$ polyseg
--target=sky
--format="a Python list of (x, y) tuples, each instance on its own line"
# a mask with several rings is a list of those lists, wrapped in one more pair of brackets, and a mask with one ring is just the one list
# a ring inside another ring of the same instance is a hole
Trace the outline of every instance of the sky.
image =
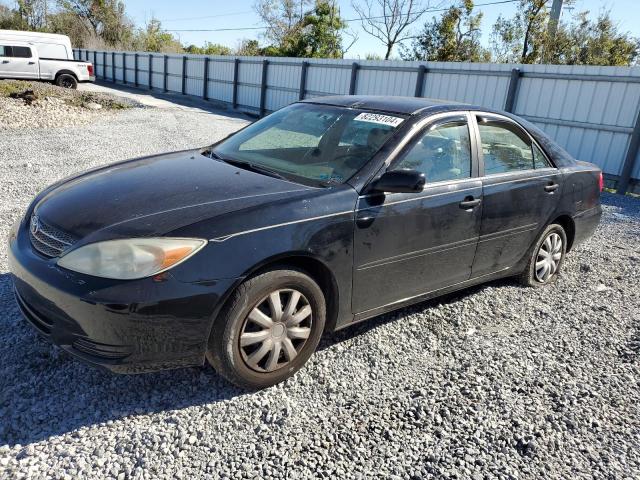
[[(125, 0), (127, 12), (138, 26), (142, 26), (154, 16), (161, 20), (163, 27), (178, 37), (183, 44), (195, 44), (200, 46), (206, 42), (218, 43), (234, 48), (242, 38), (264, 40), (261, 36), (261, 30), (254, 29), (261, 26), (259, 19), (253, 10), (254, 0), (235, 0), (231, 1), (211, 0)], [(622, 31), (627, 31), (640, 38), (640, 0), (576, 0), (571, 10), (563, 9), (563, 17), (584, 10), (590, 10), (594, 16), (601, 10), (611, 10), (611, 16), (618, 24)], [(477, 10), (484, 13), (482, 25), (483, 34), (482, 41), (488, 47), (491, 27), (500, 14), (509, 17), (515, 13), (516, 2), (482, 6), (481, 4), (494, 2), (497, 0), (476, 0)], [(346, 56), (350, 58), (363, 58), (371, 52), (382, 56), (385, 50), (381, 42), (362, 30), (358, 21), (349, 22), (350, 28), (358, 33), (359, 38)], [(338, 0), (343, 18), (356, 20), (357, 16), (351, 6), (351, 0)], [(245, 30), (214, 32), (190, 32), (177, 30), (222, 29), (248, 28)], [(441, 4), (444, 8), (455, 2), (450, 0), (431, 0), (431, 4)], [(420, 22), (420, 26), (433, 16), (441, 16), (441, 12), (427, 13)], [(398, 56), (399, 52), (394, 50), (394, 56)]]

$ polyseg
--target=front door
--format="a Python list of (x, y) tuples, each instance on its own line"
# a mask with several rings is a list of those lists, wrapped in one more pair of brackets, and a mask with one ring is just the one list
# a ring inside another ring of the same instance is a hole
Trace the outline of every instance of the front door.
[(483, 192), (482, 226), (472, 277), (487, 275), (513, 267), (523, 256), (550, 220), (556, 208), (562, 183), (560, 179), (561, 173), (551, 163), (539, 147), (521, 127), (503, 116), (476, 116), (479, 135)]
[(426, 125), (388, 169), (411, 169), (425, 173), (427, 184), (421, 193), (374, 193), (360, 197), (356, 214), (354, 254), (353, 299), (352, 304), (354, 313), (367, 315), (406, 299), (419, 296), (450, 285), (466, 281), (470, 276), (480, 228), (482, 184), (475, 174), (475, 164), (467, 114), (457, 114)]

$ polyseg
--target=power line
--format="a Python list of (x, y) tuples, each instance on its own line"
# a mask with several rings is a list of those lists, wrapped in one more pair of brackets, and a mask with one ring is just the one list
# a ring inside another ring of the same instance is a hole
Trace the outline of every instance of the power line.
[(250, 11), (245, 11), (243, 12), (238, 12), (230, 13), (215, 15), (204, 16), (194, 17), (179, 18), (165, 19), (160, 19), (161, 22), (187, 21), (215, 18), (233, 16), (250, 14), (254, 12)]
[[(261, 27), (247, 27), (227, 28), (205, 29), (165, 29), (166, 31), (173, 32), (213, 32), (236, 31), (263, 30), (269, 29), (270, 27), (263, 26)], [(504, 4), (519, 2), (521, 0), (501, 0), (474, 5), (474, 7), (479, 7)], [(386, 17), (382, 16), (378, 16), (376, 17), (368, 17), (348, 19), (342, 20), (345, 22), (355, 22), (363, 20), (367, 20), (382, 19)], [(451, 7), (443, 8), (427, 10), (423, 13), (434, 13), (444, 11), (448, 11)], [(197, 19), (208, 18), (214, 18), (218, 16), (211, 16), (207, 17), (200, 17)]]

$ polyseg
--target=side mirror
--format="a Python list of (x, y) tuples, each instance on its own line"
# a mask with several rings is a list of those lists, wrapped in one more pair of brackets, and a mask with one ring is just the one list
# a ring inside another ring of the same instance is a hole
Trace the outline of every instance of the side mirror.
[(404, 193), (414, 193), (422, 191), (426, 181), (424, 173), (413, 170), (405, 169), (395, 170), (385, 172), (378, 180), (373, 183), (372, 189), (379, 192)]

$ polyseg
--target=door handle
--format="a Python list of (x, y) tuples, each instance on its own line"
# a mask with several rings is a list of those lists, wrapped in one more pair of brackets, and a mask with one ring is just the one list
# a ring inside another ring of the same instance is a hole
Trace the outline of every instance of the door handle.
[(473, 209), (481, 203), (481, 199), (476, 199), (475, 200), (473, 196), (469, 196), (459, 203), (459, 207), (462, 209), (469, 210)]
[(28, 62), (29, 65), (33, 65), (36, 63), (33, 61)]
[(559, 184), (555, 183), (550, 183), (550, 184), (545, 186), (544, 188), (545, 192), (551, 193), (558, 189), (559, 188)]
[(356, 226), (361, 227), (365, 228), (370, 226), (373, 222), (375, 218), (374, 216), (366, 216), (364, 217), (360, 217), (356, 219)]
[(10, 63), (10, 61), (8, 60), (3, 60), (2, 63), (5, 64)]

